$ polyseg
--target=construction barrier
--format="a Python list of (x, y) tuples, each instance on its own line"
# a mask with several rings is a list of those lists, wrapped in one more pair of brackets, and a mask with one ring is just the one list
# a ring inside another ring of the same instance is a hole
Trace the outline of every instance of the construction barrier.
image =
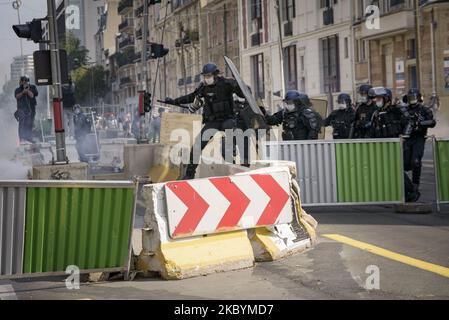
[(449, 203), (449, 138), (434, 138), (433, 142), (434, 156), (435, 177), (436, 187), (436, 196), (438, 211), (440, 210), (440, 204)]
[(0, 220), (1, 276), (23, 276), (65, 273), (67, 267), (71, 265), (78, 267), (81, 272), (93, 272), (130, 271), (131, 238), (135, 209), (135, 188), (133, 182), (45, 181), (0, 181), (0, 209)]
[(144, 186), (143, 193), (146, 203), (145, 226), (143, 230), (143, 249), (139, 257), (138, 270), (157, 272), (165, 279), (181, 279), (210, 273), (252, 267), (255, 261), (275, 260), (311, 246), (311, 241), (308, 233), (305, 238), (299, 239), (292, 228), (293, 215), (297, 213), (298, 203), (293, 195), (291, 185), (292, 181), (289, 167), (267, 167), (230, 176), (153, 184)]
[(264, 155), (264, 159), (295, 161), (297, 168), (297, 181), (300, 187), (303, 206), (351, 205), (360, 204), (398, 204), (404, 202), (404, 188), (402, 144), (400, 139), (368, 139), (366, 140), (331, 140), (267, 142)]

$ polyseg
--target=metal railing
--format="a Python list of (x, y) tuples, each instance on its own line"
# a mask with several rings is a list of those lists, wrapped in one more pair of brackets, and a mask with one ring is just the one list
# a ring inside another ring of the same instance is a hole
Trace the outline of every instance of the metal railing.
[[(399, 204), (404, 202), (405, 198), (403, 167), (402, 144), (400, 139), (369, 139), (365, 140), (330, 140), (266, 142), (264, 159), (271, 160), (282, 160), (295, 161), (297, 168), (297, 178), (301, 191), (301, 197), (304, 206), (354, 205), (359, 204)], [(382, 163), (389, 163), (383, 168)]]

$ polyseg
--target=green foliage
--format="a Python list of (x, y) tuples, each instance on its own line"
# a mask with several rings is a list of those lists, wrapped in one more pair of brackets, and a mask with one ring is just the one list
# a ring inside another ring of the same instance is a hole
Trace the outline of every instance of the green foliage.
[(68, 61), (69, 71), (72, 71), (80, 66), (86, 65), (88, 62), (88, 51), (85, 47), (81, 45), (80, 39), (75, 36), (72, 32), (69, 32), (63, 46), (67, 53)]
[(72, 72), (72, 78), (75, 85), (75, 96), (77, 101), (82, 104), (91, 104), (91, 99), (93, 99), (92, 104), (95, 104), (98, 99), (104, 97), (108, 90), (106, 78), (106, 72), (101, 64), (96, 66), (88, 67), (80, 67), (76, 69)]

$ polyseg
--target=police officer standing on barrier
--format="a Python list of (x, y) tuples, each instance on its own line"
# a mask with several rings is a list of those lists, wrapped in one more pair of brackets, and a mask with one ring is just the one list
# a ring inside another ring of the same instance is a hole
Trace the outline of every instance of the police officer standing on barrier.
[(283, 125), (283, 132), (282, 136), (284, 141), (293, 140), (317, 140), (321, 130), (322, 120), (321, 116), (313, 109), (308, 95), (299, 92), (295, 90), (291, 90), (286, 93), (284, 101), (285, 105), (285, 108), (271, 116), (266, 116), (267, 125)]
[[(237, 82), (233, 79), (223, 77), (219, 75), (219, 69), (215, 63), (208, 63), (203, 66), (202, 75), (204, 79), (194, 92), (176, 99), (166, 98), (164, 102), (173, 105), (190, 104), (194, 103), (189, 109), (193, 114), (203, 106), (203, 127), (200, 134), (195, 140), (194, 144), (200, 144), (201, 151), (205, 148), (209, 141), (202, 141), (203, 134), (206, 130), (213, 129), (220, 131), (224, 131), (227, 129), (234, 129), (234, 101), (233, 94), (237, 94), (240, 97), (245, 98)], [(190, 161), (187, 167), (186, 172), (182, 179), (193, 179), (198, 165), (199, 159), (194, 159), (194, 146), (190, 154)], [(222, 140), (222, 154), (225, 159), (225, 142)], [(195, 103), (195, 101), (202, 101), (202, 103)]]
[(392, 98), (391, 91), (383, 87), (376, 87), (369, 90), (369, 94), (372, 98), (377, 108), (372, 117), (371, 134), (371, 138), (397, 138), (403, 135), (405, 135), (409, 127), (410, 121), (406, 106), (392, 104)]
[(376, 106), (372, 100), (369, 94), (370, 89), (372, 89), (372, 86), (368, 84), (364, 84), (358, 87), (358, 92), (357, 105), (356, 107), (355, 120), (352, 128), (351, 129), (350, 138), (360, 139), (369, 138), (370, 134), (371, 118), (376, 109)]
[(406, 172), (412, 171), (412, 182), (407, 174), (405, 176), (406, 202), (415, 202), (419, 199), (420, 195), (419, 189), (421, 172), (426, 138), (428, 128), (433, 128), (437, 125), (431, 109), (423, 104), (422, 95), (418, 89), (412, 88), (408, 92), (402, 101), (407, 104), (407, 108), (411, 121), (411, 126), (404, 141), (404, 168)]
[(333, 139), (348, 139), (350, 135), (350, 130), (355, 118), (355, 112), (352, 106), (352, 102), (350, 96), (345, 93), (340, 93), (337, 99), (337, 108), (339, 109), (333, 111), (326, 119), (324, 123), (324, 127), (332, 126), (333, 130)]

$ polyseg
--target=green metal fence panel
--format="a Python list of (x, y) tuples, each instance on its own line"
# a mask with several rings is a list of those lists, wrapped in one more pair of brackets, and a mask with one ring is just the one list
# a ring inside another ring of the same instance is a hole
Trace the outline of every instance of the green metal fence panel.
[(437, 139), (436, 144), (436, 158), (438, 189), (438, 196), (439, 202), (449, 202), (449, 140), (441, 140)]
[(81, 187), (74, 186), (64, 187), (48, 187), (29, 187), (27, 193), (25, 235), (24, 264), (23, 273), (63, 272), (70, 265), (75, 265), (82, 270), (117, 268), (125, 268), (127, 264), (129, 243), (133, 211), (134, 193), (133, 188)]
[(337, 199), (339, 203), (399, 203), (403, 201), (404, 194), (402, 148), (401, 143), (399, 139), (387, 139), (389, 140), (352, 141), (336, 143), (337, 190)]

